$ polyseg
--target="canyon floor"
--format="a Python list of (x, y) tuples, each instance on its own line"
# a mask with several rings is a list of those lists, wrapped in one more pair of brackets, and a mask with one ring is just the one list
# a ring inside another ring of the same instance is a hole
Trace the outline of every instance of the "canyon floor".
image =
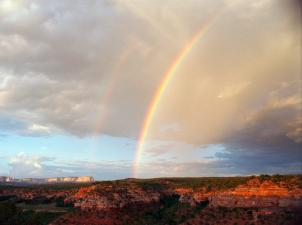
[(272, 225), (287, 224), (302, 224), (302, 175), (263, 175), (259, 176), (239, 177), (171, 178), (139, 179), (130, 179), (96, 182), (88, 184), (69, 184), (20, 186), (0, 185), (0, 225), (34, 225), (38, 224), (65, 225), (101, 225), (126, 224), (149, 225), (198, 224), (251, 225), (268, 224)]

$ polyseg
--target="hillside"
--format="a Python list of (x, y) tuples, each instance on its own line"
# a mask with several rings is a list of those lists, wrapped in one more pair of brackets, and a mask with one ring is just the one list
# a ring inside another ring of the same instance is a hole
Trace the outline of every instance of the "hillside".
[[(51, 224), (85, 224), (88, 220), (90, 225), (97, 224), (223, 224), (281, 224), (299, 224), (302, 202), (302, 175), (271, 176), (263, 175), (258, 177), (231, 177), (181, 178), (130, 179), (112, 181), (97, 182), (85, 185), (72, 185), (28, 187), (1, 187), (0, 196), (4, 205), (6, 201), (18, 203), (23, 202), (28, 205), (39, 204), (56, 204), (57, 208), (51, 208), (56, 212), (61, 212)], [(39, 212), (39, 208), (34, 209), (34, 213)], [(64, 209), (63, 213), (58, 210), (60, 207)], [(16, 206), (25, 206), (20, 204)]]

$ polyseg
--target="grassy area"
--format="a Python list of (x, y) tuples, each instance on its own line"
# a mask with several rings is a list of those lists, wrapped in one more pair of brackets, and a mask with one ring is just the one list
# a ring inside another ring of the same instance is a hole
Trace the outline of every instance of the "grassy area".
[(58, 217), (64, 213), (62, 212), (44, 212), (46, 211), (41, 212), (30, 210), (25, 210), (25, 211), (21, 208), (16, 206), (15, 204), (8, 202), (2, 202), (4, 203), (0, 203), (0, 224), (3, 225), (45, 225), (50, 223), (50, 222)]
[(32, 185), (27, 184), (21, 185), (22, 184), (14, 185), (7, 185), (9, 184), (2, 185), (0, 183), (0, 191), (4, 189), (13, 189), (32, 190), (40, 189), (47, 190), (76, 190), (82, 187), (90, 186), (92, 184), (90, 183), (85, 183), (81, 184), (73, 183), (66, 183), (64, 184), (30, 184)]
[(238, 186), (238, 185), (246, 183), (252, 177), (211, 177), (189, 178), (179, 178), (165, 178), (143, 179), (127, 179), (116, 181), (110, 181), (98, 182), (95, 184), (106, 185), (125, 185), (134, 184), (139, 186), (146, 190), (157, 190), (164, 189), (168, 187), (179, 188), (190, 188), (194, 189), (205, 188), (209, 191), (214, 190), (219, 190), (231, 188)]
[(207, 191), (217, 190), (221, 190), (235, 187), (241, 184), (243, 184), (247, 182), (250, 178), (248, 177), (204, 177), (200, 178), (167, 178), (168, 183), (169, 182), (176, 187), (181, 188), (191, 188), (193, 189), (206, 188)]
[(24, 211), (29, 210), (31, 210), (37, 212), (43, 212), (60, 213), (64, 213), (70, 211), (70, 208), (66, 207), (59, 207), (55, 204), (57, 203), (41, 204), (27, 204), (23, 202), (21, 203), (16, 204), (17, 207), (23, 209)]

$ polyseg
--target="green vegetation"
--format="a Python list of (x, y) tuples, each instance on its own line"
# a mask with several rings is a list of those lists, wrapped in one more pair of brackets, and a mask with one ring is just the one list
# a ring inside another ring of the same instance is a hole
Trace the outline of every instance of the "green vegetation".
[(274, 182), (277, 183), (283, 182), (289, 188), (293, 186), (297, 186), (301, 188), (302, 188), (302, 176), (301, 174), (289, 175), (285, 175), (275, 174), (270, 176), (270, 175), (263, 174), (259, 176), (260, 181), (264, 181), (269, 180)]
[(90, 183), (82, 183), (84, 184), (78, 183), (80, 184), (74, 183), (64, 183), (62, 184), (42, 184), (24, 185), (17, 186), (13, 185), (1, 185), (0, 183), (0, 191), (6, 189), (16, 189), (29, 190), (27, 191), (40, 189), (43, 190), (76, 190), (82, 187), (90, 186), (92, 184)]
[(163, 190), (167, 188), (167, 185), (161, 183), (154, 179), (155, 180), (137, 180), (136, 184), (142, 188), (142, 189), (148, 191), (146, 190), (154, 191), (159, 190)]
[(0, 192), (5, 189), (11, 190), (13, 194), (14, 192), (13, 191), (25, 192), (42, 193), (42, 194), (31, 199), (21, 199), (16, 195), (12, 194), (5, 196), (1, 196), (0, 201), (0, 225), (38, 225), (49, 224), (49, 222), (64, 214), (73, 210), (70, 206), (64, 204), (64, 198), (49, 199), (43, 195), (49, 191), (47, 190), (56, 190), (61, 191), (74, 189), (79, 187), (79, 185), (36, 185), (23, 187), (17, 186), (6, 186), (2, 185), (4, 186), (0, 186)]
[[(190, 199), (190, 195), (184, 199), (182, 195), (182, 201), (179, 201), (179, 195), (175, 194), (176, 195), (163, 197), (160, 201), (149, 205), (140, 205), (136, 203), (127, 207), (106, 212), (107, 214), (113, 213), (109, 217), (115, 218), (119, 221), (127, 219), (132, 224), (142, 225), (146, 224), (158, 225), (175, 224), (250, 224), (253, 222), (255, 215), (258, 215), (259, 224), (264, 224), (268, 221), (272, 224), (283, 224), (284, 221), (290, 221), (284, 224), (296, 224), (292, 222), (302, 220), (296, 216), (300, 213), (289, 211), (272, 212), (271, 214), (258, 213), (258, 209), (236, 208), (206, 207), (209, 203), (207, 200), (198, 204)], [(77, 218), (80, 214), (85, 219), (90, 215), (105, 217), (104, 213), (85, 212), (78, 209), (73, 209), (73, 205), (66, 205), (64, 202), (65, 195), (76, 193), (77, 189), (92, 185), (82, 184), (54, 184), (50, 185), (37, 185), (22, 187), (4, 186), (0, 186), (0, 192), (4, 189), (20, 189), (20, 192), (25, 191), (40, 193), (31, 200), (21, 199), (14, 195), (14, 191), (11, 196), (2, 196), (0, 199), (0, 225), (31, 225), (46, 224), (67, 212), (63, 219), (67, 221), (68, 215), (73, 215)], [(258, 178), (261, 182), (270, 181), (277, 183), (290, 189), (302, 186), (302, 175), (266, 175), (243, 177), (211, 177), (189, 178), (165, 178), (143, 179), (127, 179), (112, 181), (95, 182), (97, 185), (96, 192), (100, 194), (105, 194), (109, 200), (114, 199), (113, 193), (119, 193), (124, 198), (131, 187), (134, 191), (138, 187), (148, 192), (164, 191), (169, 189), (182, 188), (186, 188), (201, 192), (225, 190), (244, 184), (251, 179)], [(56, 190), (63, 193), (62, 197), (52, 198), (46, 198), (45, 194), (49, 190)], [(64, 192), (65, 190), (76, 190), (70, 192)]]
[(42, 225), (47, 224), (56, 218), (60, 215), (62, 215), (62, 213), (46, 212), (35, 212), (32, 210), (27, 210), (25, 211), (18, 207), (14, 204), (9, 202), (2, 202), (4, 203), (0, 203), (0, 224), (3, 225)]
[(206, 188), (207, 191), (218, 190), (222, 190), (232, 188), (245, 183), (251, 178), (247, 177), (203, 177), (201, 178), (167, 178), (167, 181), (174, 185), (175, 186), (181, 188), (192, 188), (193, 190), (201, 188)]
[(194, 218), (198, 214), (208, 205), (208, 201), (203, 202), (199, 204), (195, 207), (190, 206), (188, 203), (183, 203), (179, 201), (179, 195), (176, 195), (167, 197), (161, 199), (160, 204), (152, 207), (151, 210), (147, 210), (144, 214), (139, 217), (135, 219), (135, 224), (142, 224), (163, 225), (167, 224), (174, 225), (183, 223), (190, 219)]
[(115, 185), (124, 185), (135, 184), (141, 187), (145, 190), (162, 190), (168, 187), (181, 188), (192, 188), (193, 190), (202, 188), (206, 188), (207, 191), (216, 190), (221, 190), (235, 187), (239, 185), (247, 182), (251, 177), (201, 177), (199, 178), (165, 178), (143, 179), (127, 179), (116, 181), (111, 181), (97, 182), (97, 184), (110, 185), (108, 184)]
[(37, 212), (52, 212), (57, 213), (55, 212), (61, 213), (68, 212), (70, 208), (66, 207), (64, 206), (66, 205), (58, 206), (57, 207), (56, 203), (40, 204), (27, 204), (23, 202), (21, 203), (16, 204), (17, 207), (22, 209), (26, 211), (27, 210), (31, 210)]
[(66, 203), (64, 202), (64, 198), (62, 197), (60, 197), (56, 199), (55, 202), (56, 207), (60, 207), (71, 208), (73, 207), (73, 204), (71, 203)]
[(274, 175), (244, 176), (232, 177), (191, 177), (177, 178), (179, 177), (171, 178), (163, 178), (141, 179), (132, 179), (134, 178), (112, 181), (103, 181), (95, 182), (95, 184), (103, 185), (124, 186), (130, 185), (134, 184), (139, 186), (145, 190), (162, 190), (168, 187), (179, 188), (191, 188), (194, 190), (203, 189), (206, 191), (216, 191), (229, 189), (244, 184), (249, 180), (258, 177), (260, 181), (269, 180), (276, 183), (282, 182), (290, 186), (297, 186), (302, 187), (302, 175), (281, 175), (278, 174)]

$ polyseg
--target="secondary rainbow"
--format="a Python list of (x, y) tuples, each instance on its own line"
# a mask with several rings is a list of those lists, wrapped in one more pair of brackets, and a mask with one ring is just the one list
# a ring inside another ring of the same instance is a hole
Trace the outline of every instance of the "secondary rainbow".
[(138, 46), (138, 44), (134, 44), (129, 46), (121, 57), (113, 70), (113, 72), (110, 80), (107, 86), (105, 93), (100, 101), (101, 102), (100, 113), (98, 116), (98, 119), (96, 123), (95, 134), (100, 134), (103, 128), (105, 119), (106, 119), (107, 115), (108, 112), (104, 111), (103, 112), (101, 107), (108, 106), (113, 96), (114, 91), (117, 87), (118, 82), (120, 81), (124, 74), (125, 69), (128, 61), (130, 57), (135, 51)]
[(150, 103), (146, 114), (145, 115), (143, 123), (139, 137), (138, 142), (136, 149), (135, 158), (133, 168), (133, 177), (137, 177), (138, 173), (139, 164), (143, 150), (146, 138), (147, 138), (151, 123), (158, 108), (162, 97), (169, 84), (173, 78), (181, 64), (190, 52), (208, 29), (213, 22), (218, 16), (218, 14), (211, 17), (204, 23), (202, 27), (190, 40), (175, 58), (165, 73)]

